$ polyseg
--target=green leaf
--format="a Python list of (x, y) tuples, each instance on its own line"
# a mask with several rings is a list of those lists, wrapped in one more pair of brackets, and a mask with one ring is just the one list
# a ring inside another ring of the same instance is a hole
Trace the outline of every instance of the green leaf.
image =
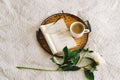
[(93, 72), (90, 71), (92, 70), (84, 69), (84, 73), (87, 79), (88, 80), (94, 80), (94, 76)]
[(81, 50), (84, 52), (88, 52), (90, 50), (88, 48), (86, 49)]
[(80, 58), (80, 55), (75, 56), (77, 57), (71, 58), (71, 62), (75, 65), (77, 64)]
[(79, 51), (88, 52), (89, 53), (93, 53), (93, 51), (91, 50), (88, 49), (90, 48), (84, 49), (85, 48), (80, 48)]
[(73, 50), (75, 51), (70, 51), (69, 56), (71, 58), (77, 56), (79, 54), (79, 50)]
[(68, 58), (69, 56), (68, 61), (71, 61), (72, 64), (75, 65), (77, 64), (80, 58), (79, 51), (80, 50), (75, 50), (70, 52)]
[(64, 62), (66, 62), (68, 58), (69, 51), (67, 47), (67, 46), (63, 48), (63, 52), (62, 52), (64, 60)]
[(90, 50), (89, 53), (93, 53), (95, 51)]
[(64, 55), (62, 56), (68, 56), (68, 50), (67, 46), (63, 48), (63, 53)]
[(88, 52), (89, 51), (88, 47), (87, 49), (81, 48), (80, 47), (79, 51)]
[(77, 66), (67, 65), (66, 66), (62, 66), (61, 69), (64, 71), (76, 71), (80, 69), (81, 68)]

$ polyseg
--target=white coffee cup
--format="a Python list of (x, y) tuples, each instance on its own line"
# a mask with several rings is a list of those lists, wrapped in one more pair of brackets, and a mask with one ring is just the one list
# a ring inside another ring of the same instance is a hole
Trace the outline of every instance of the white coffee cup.
[(79, 22), (73, 22), (70, 26), (70, 32), (73, 37), (78, 38), (82, 37), (84, 33), (89, 33), (91, 31), (89, 29), (85, 29), (85, 25), (83, 23)]

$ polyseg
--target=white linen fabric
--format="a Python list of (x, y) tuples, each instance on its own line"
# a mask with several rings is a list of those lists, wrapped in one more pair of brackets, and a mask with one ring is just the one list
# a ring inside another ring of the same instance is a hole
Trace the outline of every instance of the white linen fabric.
[(91, 22), (92, 32), (90, 33), (88, 42), (86, 46), (87, 47), (89, 47), (95, 51), (99, 52), (104, 58), (105, 59), (107, 64), (103, 66), (97, 71), (95, 73), (95, 80), (119, 80), (120, 78), (119, 74), (120, 72), (120, 19), (120, 0), (0, 0), (0, 80), (86, 80), (83, 71), (69, 72), (44, 72), (28, 70), (20, 70), (15, 67), (18, 66), (25, 66), (42, 68), (49, 69), (55, 69), (57, 66), (50, 61), (50, 59), (51, 55), (50, 55), (41, 48), (36, 39), (36, 31), (39, 28), (42, 21), (49, 16), (53, 14), (58, 13), (64, 10), (64, 12), (71, 13), (82, 17), (86, 20), (87, 19)]

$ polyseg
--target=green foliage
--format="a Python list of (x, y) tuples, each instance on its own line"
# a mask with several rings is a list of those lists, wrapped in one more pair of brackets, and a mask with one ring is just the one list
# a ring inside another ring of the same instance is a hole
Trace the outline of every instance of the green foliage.
[(88, 52), (89, 53), (93, 53), (95, 51), (89, 50), (89, 48), (85, 49), (83, 49), (85, 48), (80, 48), (79, 51)]
[(88, 80), (94, 80), (94, 76), (93, 72), (90, 72), (92, 71), (85, 68), (84, 69), (84, 73), (87, 79)]
[(69, 50), (66, 46), (63, 50), (62, 55), (63, 53), (63, 56), (64, 62), (60, 64), (57, 62), (56, 58), (52, 57), (51, 59), (54, 63), (58, 65), (60, 67), (58, 69), (65, 71), (75, 71), (80, 69), (81, 68), (75, 65), (78, 63), (78, 62), (80, 58), (79, 51), (80, 50), (75, 50), (73, 51)]

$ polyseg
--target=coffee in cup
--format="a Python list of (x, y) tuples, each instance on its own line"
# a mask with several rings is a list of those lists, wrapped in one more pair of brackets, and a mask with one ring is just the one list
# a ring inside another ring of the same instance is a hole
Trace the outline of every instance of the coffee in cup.
[(85, 29), (85, 25), (83, 23), (79, 22), (73, 22), (70, 26), (70, 32), (73, 37), (78, 38), (82, 37), (84, 33), (86, 33), (90, 32), (89, 29)]

